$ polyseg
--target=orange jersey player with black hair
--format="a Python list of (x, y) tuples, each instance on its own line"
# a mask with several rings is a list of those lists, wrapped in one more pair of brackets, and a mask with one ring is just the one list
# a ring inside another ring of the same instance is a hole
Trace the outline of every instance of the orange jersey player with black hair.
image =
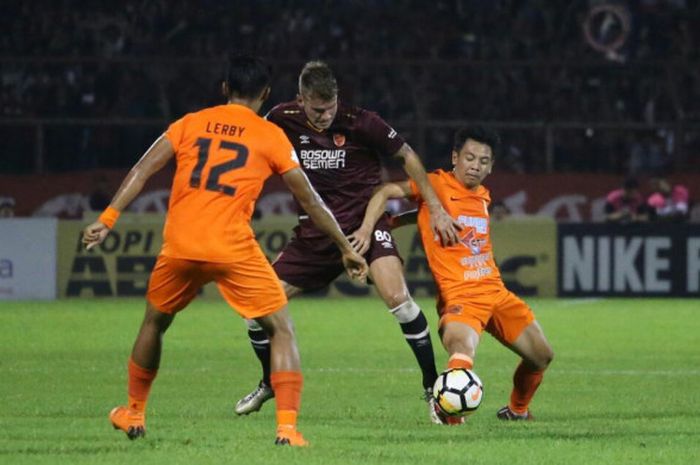
[[(528, 305), (505, 287), (494, 259), (489, 231), (489, 190), (481, 184), (491, 171), (494, 161), (494, 152), (499, 144), (499, 136), (485, 129), (477, 127), (460, 129), (455, 135), (452, 157), (453, 171), (437, 170), (427, 176), (438, 197), (449, 213), (462, 227), (459, 244), (446, 247), (441, 246), (431, 229), (425, 204), (414, 182), (386, 183), (375, 193), (368, 206), (364, 220), (368, 225), (374, 223), (384, 212), (387, 198), (413, 197), (419, 204), (417, 221), (429, 265), (437, 286), (441, 341), (450, 355), (448, 368), (471, 368), (481, 334), (484, 329), (522, 358), (514, 374), (514, 383), (509, 403), (497, 412), (498, 418), (505, 420), (532, 419), (529, 404), (543, 377), (543, 373), (553, 358), (553, 352), (541, 328)], [(463, 422), (463, 418), (447, 417), (445, 423), (454, 424)]]
[(293, 326), (287, 310), (287, 300), (280, 282), (256, 241), (250, 222), (256, 200), (266, 179), (273, 174), (281, 175), (293, 194), (322, 231), (330, 236), (341, 252), (344, 266), (352, 277), (364, 280), (367, 272), (367, 263), (353, 248), (299, 166), (294, 148), (280, 129), (257, 115), (270, 90), (270, 69), (261, 59), (249, 56), (237, 56), (230, 59), (226, 78), (222, 87), (228, 103), (186, 115), (172, 124), (155, 142), (128, 174), (109, 206), (94, 223), (84, 229), (83, 242), (89, 250), (104, 240), (121, 212), (140, 192), (148, 178), (174, 157), (176, 168), (164, 230), (164, 242), (149, 281), (146, 313), (128, 363), (128, 405), (117, 407), (109, 414), (114, 428), (123, 430), (131, 440), (145, 435), (145, 411), (148, 395), (159, 366), (163, 335), (178, 312), (190, 303), (204, 284), (215, 281), (224, 299), (243, 317), (257, 321), (270, 335), (272, 355), (272, 383), (277, 394), (277, 434), (275, 443), (280, 445), (303, 446), (308, 444), (296, 427), (303, 380)]

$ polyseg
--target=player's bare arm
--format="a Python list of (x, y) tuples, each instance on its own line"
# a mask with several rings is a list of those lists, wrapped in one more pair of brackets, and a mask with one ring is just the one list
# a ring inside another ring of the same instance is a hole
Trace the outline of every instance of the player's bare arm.
[(387, 200), (391, 198), (405, 198), (412, 195), (408, 181), (398, 183), (385, 183), (377, 189), (368, 203), (363, 220), (362, 225), (348, 237), (352, 246), (360, 255), (364, 255), (370, 247), (372, 232), (378, 220), (385, 213)]
[[(121, 212), (139, 195), (148, 179), (155, 173), (164, 167), (174, 156), (174, 151), (170, 142), (163, 134), (156, 140), (129, 172), (109, 205), (114, 211)], [(110, 226), (99, 220), (84, 228), (82, 241), (88, 250), (102, 242), (110, 232)]]
[(408, 144), (404, 144), (394, 155), (395, 158), (400, 158), (403, 162), (406, 173), (415, 181), (422, 196), (425, 201), (430, 213), (431, 221), (431, 228), (435, 234), (439, 237), (443, 246), (447, 246), (457, 244), (459, 240), (458, 232), (461, 228), (458, 222), (449, 216), (443, 207), (428, 180), (424, 167), (418, 156)]
[(311, 185), (306, 175), (301, 168), (295, 168), (283, 174), (282, 178), (299, 203), (320, 230), (329, 236), (334, 241), (341, 251), (343, 263), (351, 278), (364, 282), (368, 272), (368, 265), (362, 256), (357, 253), (343, 233), (336, 220), (321, 198)]
[(414, 209), (399, 214), (390, 216), (389, 221), (389, 226), (393, 229), (401, 227), (408, 225), (413, 225), (417, 224), (418, 210)]

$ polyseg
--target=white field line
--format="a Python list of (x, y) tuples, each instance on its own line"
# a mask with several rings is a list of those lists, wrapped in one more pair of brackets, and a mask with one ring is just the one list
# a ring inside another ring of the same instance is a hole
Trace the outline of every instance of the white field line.
[(605, 300), (604, 298), (577, 298), (575, 299), (561, 299), (556, 302), (555, 306), (562, 307), (568, 307), (573, 306), (595, 304)]
[[(548, 371), (552, 375), (576, 375), (589, 376), (593, 375), (602, 376), (665, 376), (688, 377), (700, 376), (700, 370), (696, 369), (678, 370), (620, 370), (610, 369), (588, 370), (561, 370), (554, 368)], [(416, 368), (373, 368), (365, 367), (361, 368), (345, 367), (323, 367), (319, 368), (305, 368), (304, 371), (326, 373), (385, 373), (389, 372), (394, 373), (410, 373), (420, 371)], [(511, 372), (512, 368), (494, 370), (498, 372)]]

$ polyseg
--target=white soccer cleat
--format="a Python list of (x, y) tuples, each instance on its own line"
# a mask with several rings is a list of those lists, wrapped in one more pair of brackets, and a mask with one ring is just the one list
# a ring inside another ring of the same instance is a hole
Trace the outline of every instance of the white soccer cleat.
[(250, 393), (237, 402), (234, 409), (237, 415), (247, 415), (251, 413), (256, 412), (260, 409), (265, 402), (274, 397), (274, 393), (271, 387), (268, 386), (264, 381), (260, 381), (259, 385)]
[(438, 413), (436, 402), (432, 394), (432, 388), (426, 388), (424, 395), (424, 399), (427, 403), (429, 412), (429, 418), (433, 424), (444, 424)]

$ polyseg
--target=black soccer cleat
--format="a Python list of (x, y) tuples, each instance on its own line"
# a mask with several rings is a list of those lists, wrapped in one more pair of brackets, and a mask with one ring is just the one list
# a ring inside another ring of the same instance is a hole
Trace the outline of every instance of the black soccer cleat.
[(528, 421), (535, 420), (529, 410), (524, 414), (518, 414), (512, 411), (509, 406), (505, 406), (497, 411), (496, 415), (498, 419), (506, 421)]

